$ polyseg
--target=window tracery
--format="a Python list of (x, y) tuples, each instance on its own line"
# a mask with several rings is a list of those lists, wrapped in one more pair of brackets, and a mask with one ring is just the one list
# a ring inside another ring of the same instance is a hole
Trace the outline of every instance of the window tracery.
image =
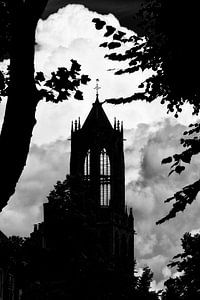
[(111, 197), (111, 180), (110, 182), (111, 175), (110, 164), (110, 160), (106, 150), (104, 149), (103, 149), (100, 154), (100, 202), (101, 206), (109, 206), (110, 199)]

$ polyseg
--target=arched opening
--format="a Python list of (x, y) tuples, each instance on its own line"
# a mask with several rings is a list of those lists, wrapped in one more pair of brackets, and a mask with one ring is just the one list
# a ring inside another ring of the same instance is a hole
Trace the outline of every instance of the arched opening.
[(109, 157), (105, 149), (103, 149), (100, 154), (100, 202), (101, 206), (109, 206), (111, 195), (111, 182), (110, 177), (111, 179), (110, 161)]
[(88, 182), (90, 181), (90, 148), (87, 152), (86, 157), (85, 155), (84, 168), (84, 180)]

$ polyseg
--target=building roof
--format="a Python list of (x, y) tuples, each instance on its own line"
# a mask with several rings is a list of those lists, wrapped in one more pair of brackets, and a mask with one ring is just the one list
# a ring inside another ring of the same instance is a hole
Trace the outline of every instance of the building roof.
[(94, 128), (99, 129), (113, 129), (111, 124), (102, 106), (102, 103), (99, 102), (98, 96), (97, 94), (96, 100), (93, 104), (92, 108), (89, 113), (82, 127), (83, 131), (85, 129), (91, 128), (90, 129)]

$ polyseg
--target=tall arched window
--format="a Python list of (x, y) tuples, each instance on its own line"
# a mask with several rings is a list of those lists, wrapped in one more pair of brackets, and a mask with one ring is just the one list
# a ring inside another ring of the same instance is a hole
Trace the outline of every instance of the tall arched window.
[(86, 155), (84, 163), (84, 180), (86, 181), (90, 181), (90, 149), (89, 149)]
[(103, 149), (100, 154), (100, 202), (101, 206), (109, 206), (109, 204), (111, 196), (111, 181), (110, 179), (111, 175), (110, 164), (110, 160), (108, 155), (105, 149)]

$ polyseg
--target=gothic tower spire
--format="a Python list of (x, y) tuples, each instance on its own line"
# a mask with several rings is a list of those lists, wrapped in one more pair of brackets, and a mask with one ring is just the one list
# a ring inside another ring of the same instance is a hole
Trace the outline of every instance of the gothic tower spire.
[(116, 261), (123, 260), (128, 262), (127, 269), (133, 265), (133, 254), (134, 232), (133, 228), (134, 222), (131, 209), (128, 214), (125, 204), (125, 172), (123, 142), (123, 124), (115, 119), (113, 128), (103, 108), (103, 104), (99, 102), (99, 81), (97, 78), (95, 87), (96, 91), (96, 100), (93, 104), (91, 109), (85, 121), (80, 129), (72, 132), (71, 141), (71, 151), (70, 172), (73, 177), (77, 176), (82, 177), (85, 184), (86, 192), (85, 202), (87, 203), (87, 208), (94, 209), (97, 221), (96, 230), (103, 243), (107, 244), (105, 251), (110, 259), (114, 256)]

